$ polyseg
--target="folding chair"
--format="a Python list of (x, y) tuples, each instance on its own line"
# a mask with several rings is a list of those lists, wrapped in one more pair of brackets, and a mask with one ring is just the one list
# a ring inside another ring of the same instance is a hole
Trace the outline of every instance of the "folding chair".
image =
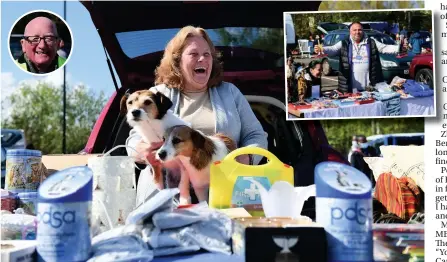
[(309, 40), (305, 39), (300, 39), (299, 41), (298, 39), (298, 44), (300, 51), (301, 55), (301, 59), (302, 58), (307, 54), (310, 59), (311, 55), (311, 51), (309, 45)]

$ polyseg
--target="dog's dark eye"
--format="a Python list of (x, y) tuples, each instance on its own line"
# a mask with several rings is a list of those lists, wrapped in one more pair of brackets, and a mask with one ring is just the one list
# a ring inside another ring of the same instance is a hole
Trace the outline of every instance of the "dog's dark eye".
[(145, 100), (144, 103), (144, 105), (148, 106), (152, 104), (152, 101), (150, 100)]
[(133, 101), (131, 100), (127, 102), (129, 103), (127, 104), (132, 105)]
[(179, 138), (174, 137), (172, 141), (172, 142), (174, 145), (179, 143), (182, 142)]
[(163, 136), (162, 141), (165, 142), (165, 137), (164, 138)]

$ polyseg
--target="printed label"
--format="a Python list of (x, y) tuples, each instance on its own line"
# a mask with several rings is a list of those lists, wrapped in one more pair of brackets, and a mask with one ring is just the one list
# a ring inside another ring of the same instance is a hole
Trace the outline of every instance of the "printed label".
[(360, 199), (354, 200), (322, 198), (316, 198), (316, 222), (325, 227), (328, 245), (328, 255), (329, 261), (373, 261), (372, 219), (372, 203), (371, 199)]
[[(255, 184), (248, 180), (244, 180), (244, 177), (239, 176), (236, 181), (233, 191), (232, 198), (231, 207), (235, 208), (240, 207), (244, 207), (250, 214), (254, 215), (258, 215), (263, 214), (263, 209), (260, 194)], [(267, 177), (250, 177), (263, 185), (268, 191), (271, 185)]]
[(37, 191), (38, 188), (42, 180), (44, 170), (41, 164), (41, 157), (10, 157), (6, 162), (6, 184), (7, 190), (18, 192)]
[(77, 203), (39, 203), (37, 215), (38, 223), (37, 242), (37, 250), (39, 254), (39, 259), (46, 261), (84, 261), (88, 259), (91, 246), (90, 233), (90, 224), (91, 202), (79, 202)]
[(338, 163), (330, 163), (323, 166), (318, 171), (321, 178), (328, 184), (332, 187), (343, 192), (353, 194), (365, 194), (371, 190), (371, 182), (368, 177), (356, 169), (350, 166), (346, 166)]

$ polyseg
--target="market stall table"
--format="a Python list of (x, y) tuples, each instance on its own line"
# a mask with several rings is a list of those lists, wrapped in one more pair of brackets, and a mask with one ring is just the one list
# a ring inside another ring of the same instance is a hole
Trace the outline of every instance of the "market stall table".
[(295, 117), (299, 117), (298, 113), (302, 113), (304, 118), (331, 118), (354, 117), (366, 117), (381, 116), (385, 115), (386, 109), (383, 103), (377, 101), (373, 103), (360, 105), (354, 104), (347, 105), (336, 108), (316, 109), (306, 109), (296, 110), (295, 112), (291, 111), (289, 106), (289, 113), (294, 115)]
[[(373, 103), (360, 105), (356, 104), (343, 105), (336, 108), (314, 109), (294, 109), (290, 106), (288, 107), (289, 117), (292, 119), (301, 118), (309, 119), (314, 118), (334, 118), (357, 117), (369, 117), (386, 116), (386, 107), (384, 103), (380, 101), (377, 101)], [(434, 96), (430, 96), (426, 97), (416, 97), (400, 98), (400, 116), (434, 116), (435, 112), (434, 103)]]
[(430, 96), (426, 97), (417, 97), (401, 98), (401, 107), (400, 114), (410, 116), (408, 115), (415, 116), (435, 116), (434, 96)]
[(242, 256), (232, 255), (228, 255), (212, 253), (198, 253), (200, 254), (196, 254), (181, 256), (174, 256), (164, 257), (154, 258), (153, 262), (206, 262), (210, 261), (215, 262), (241, 262), (245, 261), (244, 257)]

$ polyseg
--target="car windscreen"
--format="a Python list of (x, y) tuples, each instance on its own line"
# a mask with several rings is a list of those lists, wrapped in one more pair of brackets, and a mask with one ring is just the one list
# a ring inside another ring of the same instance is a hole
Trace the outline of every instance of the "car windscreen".
[(389, 45), (394, 45), (396, 44), (392, 37), (388, 35), (382, 34), (374, 34), (369, 36), (372, 38), (373, 38), (378, 41), (384, 44)]
[[(277, 54), (277, 57), (282, 56), (284, 51), (283, 46), (284, 46), (283, 29), (274, 28), (233, 27), (224, 27), (226, 28), (208, 29), (206, 30), (211, 40), (216, 47), (243, 47), (250, 48), (270, 53)], [(163, 51), (168, 43), (177, 33), (180, 29), (175, 29), (147, 30), (139, 31), (121, 32), (115, 34), (123, 51), (128, 57), (132, 59), (156, 52)], [(264, 53), (260, 52), (256, 55), (263, 56)]]

